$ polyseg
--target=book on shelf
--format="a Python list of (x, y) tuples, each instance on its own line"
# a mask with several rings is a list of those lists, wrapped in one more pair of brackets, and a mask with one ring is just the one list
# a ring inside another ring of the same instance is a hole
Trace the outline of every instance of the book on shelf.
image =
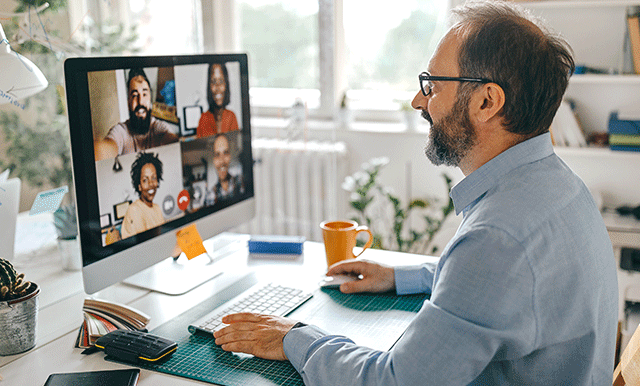
[(630, 47), (634, 68), (636, 74), (640, 74), (640, 15), (636, 13), (627, 15), (627, 28), (629, 39)]
[(609, 134), (609, 144), (615, 146), (635, 146), (640, 147), (640, 135), (636, 135), (614, 134)]
[(557, 146), (583, 147), (588, 145), (583, 131), (573, 110), (569, 101), (563, 100), (557, 111), (550, 128), (553, 144)]
[(89, 348), (94, 346), (96, 340), (100, 337), (110, 332), (118, 329), (135, 330), (144, 330), (151, 319), (149, 316), (134, 308), (123, 304), (90, 298), (86, 298), (84, 302), (82, 311), (84, 320), (79, 330), (76, 342), (76, 347), (81, 348)]
[(610, 149), (616, 151), (621, 151), (636, 152), (640, 152), (640, 146), (632, 146), (614, 145), (610, 145)]
[(611, 150), (628, 151), (640, 151), (640, 109), (633, 107), (625, 109), (612, 112), (609, 117), (608, 128), (608, 141)]

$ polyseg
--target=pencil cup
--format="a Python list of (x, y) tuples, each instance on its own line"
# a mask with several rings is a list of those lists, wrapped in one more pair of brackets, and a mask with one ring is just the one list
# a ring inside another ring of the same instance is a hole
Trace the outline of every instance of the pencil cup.
[(0, 302), (0, 356), (4, 356), (16, 354), (27, 351), (36, 345), (36, 333), (39, 297), (40, 288), (36, 286), (36, 290), (20, 298)]
[[(322, 230), (326, 254), (327, 265), (330, 266), (339, 261), (355, 258), (361, 255), (365, 250), (371, 246), (373, 239), (371, 231), (365, 225), (359, 226), (357, 222), (346, 220), (338, 221), (326, 221), (319, 224)], [(369, 237), (361, 252), (357, 255), (353, 254), (353, 249), (356, 245), (356, 237), (360, 232), (364, 232), (368, 233)]]

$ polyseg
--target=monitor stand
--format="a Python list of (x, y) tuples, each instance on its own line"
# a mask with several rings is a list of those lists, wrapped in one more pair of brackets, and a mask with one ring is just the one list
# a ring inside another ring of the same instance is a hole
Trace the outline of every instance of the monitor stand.
[(205, 247), (209, 252), (189, 260), (183, 252), (177, 259), (170, 257), (124, 280), (122, 283), (170, 295), (181, 295), (222, 274), (221, 267), (216, 262), (236, 252), (247, 245), (247, 237), (242, 235), (226, 234), (221, 234), (204, 242)]

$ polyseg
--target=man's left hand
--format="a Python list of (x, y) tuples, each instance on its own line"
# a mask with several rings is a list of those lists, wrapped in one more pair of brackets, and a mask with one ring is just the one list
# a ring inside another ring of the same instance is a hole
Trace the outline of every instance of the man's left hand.
[(264, 359), (281, 360), (287, 360), (283, 346), (283, 338), (297, 322), (293, 320), (282, 317), (250, 313), (238, 313), (228, 315), (222, 318), (222, 322), (229, 325), (214, 333), (215, 343), (220, 346), (224, 351), (240, 352), (250, 354)]

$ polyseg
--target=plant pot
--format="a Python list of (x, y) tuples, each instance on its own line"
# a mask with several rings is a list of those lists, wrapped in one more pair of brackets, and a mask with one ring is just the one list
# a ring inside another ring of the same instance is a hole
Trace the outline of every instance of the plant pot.
[(67, 239), (58, 238), (58, 248), (60, 255), (63, 269), (69, 271), (77, 271), (82, 269), (82, 261), (78, 239), (77, 238)]
[(403, 114), (407, 132), (413, 132), (417, 131), (418, 126), (419, 122), (419, 114), (420, 113), (415, 110), (405, 110), (404, 109)]
[(36, 337), (38, 306), (38, 301), (40, 289), (36, 284), (35, 290), (29, 294), (17, 299), (0, 302), (0, 355), (3, 356), (17, 354), (27, 351), (35, 346), (36, 342)]
[(353, 122), (353, 111), (347, 108), (339, 108), (337, 111), (337, 119), (339, 128), (343, 130), (348, 130)]

